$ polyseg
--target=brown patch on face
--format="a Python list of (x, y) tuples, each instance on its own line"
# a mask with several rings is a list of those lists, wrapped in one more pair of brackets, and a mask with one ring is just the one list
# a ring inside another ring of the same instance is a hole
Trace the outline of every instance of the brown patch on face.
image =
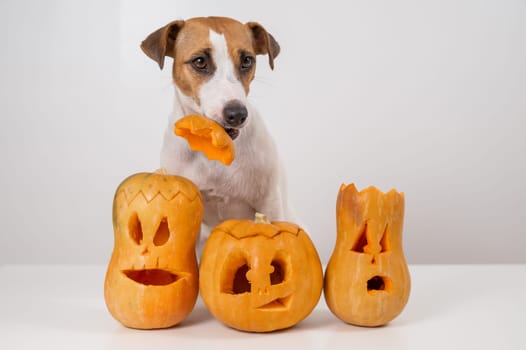
[(212, 49), (212, 46), (209, 40), (209, 29), (201, 23), (190, 20), (188, 20), (178, 34), (174, 48), (174, 62), (172, 72), (174, 82), (184, 94), (193, 98), (199, 106), (200, 102), (198, 96), (201, 85), (210, 79), (211, 75), (206, 75), (199, 72), (194, 69), (191, 62), (198, 57), (204, 56), (208, 56)]
[[(250, 84), (254, 77), (256, 63), (252, 33), (245, 25), (232, 19), (219, 17), (209, 17), (205, 18), (195, 18), (185, 21), (184, 25), (178, 33), (173, 52), (174, 62), (172, 73), (175, 84), (186, 95), (191, 97), (199, 105), (199, 92), (202, 85), (212, 77), (215, 69), (213, 58), (213, 49), (209, 37), (210, 29), (224, 36), (227, 44), (227, 48), (238, 79), (242, 84), (246, 93), (248, 94)], [(194, 58), (208, 55), (209, 72), (205, 74), (196, 70), (191, 63)]]

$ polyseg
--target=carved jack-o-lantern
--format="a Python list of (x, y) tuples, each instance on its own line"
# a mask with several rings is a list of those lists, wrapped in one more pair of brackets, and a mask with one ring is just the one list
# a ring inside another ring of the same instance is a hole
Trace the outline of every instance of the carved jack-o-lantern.
[(198, 289), (198, 275), (195, 245), (200, 227), (203, 207), (199, 191), (195, 185), (188, 180), (181, 177), (152, 173), (140, 173), (131, 176), (122, 182), (114, 196), (113, 219), (115, 242), (105, 281), (105, 300), (110, 313), (119, 321), (128, 327), (145, 329), (170, 327), (178, 323), (190, 313), (196, 301)]
[(324, 292), (327, 303), (332, 312), (341, 319), (352, 324), (364, 326), (379, 326), (391, 321), (401, 312), (407, 303), (410, 291), (410, 276), (402, 248), (402, 231), (404, 211), (404, 195), (393, 190), (384, 194), (373, 186), (358, 193), (355, 185), (341, 186), (337, 201), (337, 238), (336, 245), (326, 270)]
[(318, 302), (323, 286), (323, 272), (318, 255), (311, 241), (305, 232), (296, 225), (283, 222), (273, 222), (242, 220), (229, 220), (217, 226), (208, 239), (202, 257), (200, 269), (200, 292), (206, 306), (217, 319), (229, 326), (240, 330), (256, 332), (266, 332), (291, 327), (307, 317)]

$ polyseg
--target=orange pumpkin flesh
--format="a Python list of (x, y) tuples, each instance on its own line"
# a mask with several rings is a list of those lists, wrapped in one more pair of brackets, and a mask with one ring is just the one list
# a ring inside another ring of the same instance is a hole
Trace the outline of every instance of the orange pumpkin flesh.
[(212, 232), (208, 239), (203, 252), (200, 269), (200, 291), (202, 299), (209, 310), (218, 320), (235, 329), (253, 332), (268, 332), (293, 326), (308, 316), (318, 302), (323, 286), (323, 272), (317, 252), (306, 233), (296, 225), (284, 222), (256, 222), (248, 220), (228, 220), (217, 226)]
[(378, 326), (386, 324), (400, 314), (408, 301), (410, 290), (410, 276), (402, 248), (402, 233), (404, 210), (404, 195), (393, 190), (384, 194), (373, 186), (358, 193), (355, 185), (341, 186), (337, 201), (337, 237), (336, 244), (325, 273), (324, 295), (330, 310), (343, 321), (359, 326)]
[(199, 151), (204, 153), (209, 160), (217, 160), (226, 165), (231, 165), (235, 154), (233, 141), (221, 125), (210, 119), (199, 115), (189, 115), (182, 118), (175, 123), (174, 133), (184, 138), (188, 141), (190, 148), (195, 151)]
[(128, 327), (144, 329), (171, 327), (185, 318), (193, 308), (198, 294), (198, 272), (195, 245), (200, 227), (203, 207), (199, 191), (195, 185), (182, 177), (159, 174), (141, 173), (131, 176), (122, 182), (116, 191), (113, 206), (113, 221), (115, 244), (106, 275), (104, 290), (106, 304), (113, 317)]

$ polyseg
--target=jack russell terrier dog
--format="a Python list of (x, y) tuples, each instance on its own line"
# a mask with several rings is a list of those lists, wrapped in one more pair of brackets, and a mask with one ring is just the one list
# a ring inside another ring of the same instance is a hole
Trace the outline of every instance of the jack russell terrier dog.
[[(147, 56), (156, 61), (162, 70), (166, 55), (173, 58), (172, 74), (175, 85), (175, 107), (169, 118), (161, 153), (161, 165), (168, 173), (183, 176), (194, 182), (201, 191), (204, 204), (203, 222), (207, 227), (202, 231), (200, 244), (204, 243), (208, 230), (226, 219), (254, 218), (256, 211), (265, 214), (273, 221), (285, 220), (296, 222), (288, 205), (285, 176), (274, 142), (258, 112), (250, 105), (247, 99), (251, 82), (255, 75), (256, 55), (267, 54), (272, 69), (280, 48), (275, 39), (260, 24), (252, 22), (244, 24), (229, 18), (215, 17), (173, 21), (149, 35), (140, 46)], [(191, 150), (186, 140), (174, 134), (174, 122), (189, 114), (201, 114), (219, 123), (234, 141), (236, 152), (235, 159), (229, 167), (215, 161), (210, 161), (202, 154)]]

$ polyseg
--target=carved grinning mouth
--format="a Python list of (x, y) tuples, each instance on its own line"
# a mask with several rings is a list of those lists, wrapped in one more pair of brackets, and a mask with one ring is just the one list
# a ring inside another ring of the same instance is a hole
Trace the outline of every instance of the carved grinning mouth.
[(257, 307), (257, 309), (262, 310), (272, 310), (270, 311), (284, 310), (288, 309), (290, 304), (291, 297), (289, 294), (289, 296), (281, 298), (277, 298), (268, 303), (265, 304), (261, 306)]
[(123, 270), (122, 272), (130, 279), (140, 284), (147, 285), (158, 286), (162, 286), (171, 284), (177, 281), (183, 277), (165, 270), (159, 269), (144, 269), (142, 270)]
[(388, 293), (391, 291), (392, 287), (392, 281), (386, 276), (381, 276), (377, 275), (370, 278), (367, 282), (367, 290), (369, 294), (383, 293), (387, 292)]

